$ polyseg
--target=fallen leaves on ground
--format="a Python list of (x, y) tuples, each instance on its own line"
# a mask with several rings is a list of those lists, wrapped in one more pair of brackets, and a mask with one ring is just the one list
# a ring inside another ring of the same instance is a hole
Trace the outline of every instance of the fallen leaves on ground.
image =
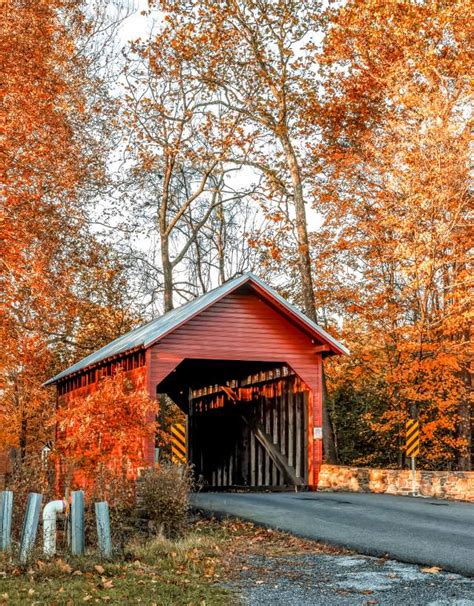
[(57, 560), (56, 561), (56, 566), (63, 572), (69, 574), (72, 572), (72, 567), (67, 563), (60, 559), (59, 559)]
[[(69, 604), (72, 594), (77, 603), (101, 601), (117, 603), (132, 591), (138, 596), (153, 593), (153, 597), (163, 601), (163, 594), (170, 604), (170, 596), (181, 596), (184, 601), (178, 604), (227, 604), (228, 593), (221, 586), (221, 579), (230, 580), (242, 570), (251, 570), (257, 579), (256, 584), (261, 586), (268, 581), (272, 571), (266, 564), (256, 566), (249, 562), (249, 556), (261, 556), (265, 563), (273, 558), (291, 558), (295, 555), (324, 553), (333, 555), (351, 552), (347, 550), (328, 546), (289, 535), (283, 532), (259, 527), (252, 523), (233, 520), (219, 521), (199, 519), (194, 521), (187, 534), (181, 539), (170, 541), (159, 537), (137, 538), (137, 543), (128, 545), (128, 561), (120, 560), (105, 563), (96, 561), (71, 559), (66, 555), (45, 562), (40, 559), (33, 560), (26, 573), (9, 560), (0, 577), (0, 603), (15, 603), (9, 588), (14, 586), (16, 595), (27, 595), (40, 604), (48, 588), (54, 586), (56, 594), (61, 596), (61, 603)], [(288, 572), (289, 576), (298, 575), (297, 569)]]
[(98, 586), (103, 588), (105, 589), (109, 589), (113, 587), (114, 586), (113, 581), (103, 576), (101, 579), (101, 581)]
[(433, 567), (427, 567), (421, 568), (421, 572), (429, 574), (438, 574), (442, 570), (441, 568), (436, 566), (431, 566)]

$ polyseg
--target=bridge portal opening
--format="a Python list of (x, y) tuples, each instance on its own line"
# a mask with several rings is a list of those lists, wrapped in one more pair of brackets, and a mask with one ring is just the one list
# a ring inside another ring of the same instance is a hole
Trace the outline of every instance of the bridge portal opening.
[(308, 421), (307, 417), (309, 389), (296, 373), (284, 362), (271, 362), (234, 360), (184, 359), (157, 387), (157, 394), (167, 394), (180, 408), (186, 417), (186, 459), (193, 467), (196, 479), (204, 489), (282, 489), (307, 486), (308, 482)]

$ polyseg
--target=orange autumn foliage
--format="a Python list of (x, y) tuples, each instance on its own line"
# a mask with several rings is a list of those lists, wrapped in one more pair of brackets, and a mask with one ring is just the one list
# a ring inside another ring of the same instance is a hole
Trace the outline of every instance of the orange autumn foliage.
[(114, 475), (126, 478), (135, 478), (138, 470), (145, 465), (145, 447), (147, 440), (155, 435), (157, 430), (155, 419), (158, 412), (157, 401), (150, 398), (145, 387), (145, 374), (144, 370), (134, 374), (133, 378), (118, 368), (112, 376), (103, 377), (89, 395), (68, 398), (65, 404), (58, 408), (54, 421), (57, 427), (57, 438), (55, 448), (55, 456), (60, 464), (69, 466), (76, 471), (74, 478), (77, 486), (89, 486), (101, 470), (106, 469)]
[(0, 266), (1, 309), (0, 336), (0, 447), (15, 448), (21, 460), (30, 451), (37, 453), (53, 435), (47, 421), (54, 413), (54, 394), (41, 385), (70, 361), (83, 356), (130, 327), (130, 319), (121, 298), (124, 286), (122, 266), (106, 246), (100, 243), (90, 234), (81, 191), (101, 163), (86, 131), (89, 117), (84, 110), (87, 96), (96, 81), (87, 74), (87, 59), (77, 50), (87, 25), (81, 0), (12, 0), (2, 7), (0, 25), (0, 71), (2, 75), (2, 110), (0, 119)]
[[(152, 205), (158, 192), (183, 195), (157, 163), (157, 148), (163, 155), (168, 176), (183, 166), (204, 167), (205, 185), (215, 163), (249, 167), (262, 176), (261, 207), (273, 228), (244, 235), (265, 261), (262, 273), (274, 271), (282, 291), (350, 345), (351, 357), (328, 360), (327, 369), (340, 461), (379, 465), (404, 465), (404, 424), (409, 415), (420, 419), (422, 431), (422, 466), (469, 468), (472, 450), (472, 238), (469, 220), (472, 204), (471, 178), (472, 84), (471, 12), (469, 3), (427, 0), (349, 0), (343, 3), (237, 0), (157, 2), (162, 28), (156, 41), (132, 45), (142, 64), (134, 74), (138, 106), (129, 89), (126, 102), (134, 108), (126, 125), (137, 134), (129, 143), (141, 160), (129, 175), (138, 191), (145, 177), (153, 176)], [(133, 302), (118, 256), (91, 236), (82, 197), (91, 174), (101, 174), (100, 158), (89, 148), (84, 124), (99, 138), (87, 119), (97, 111), (77, 40), (88, 19), (81, 0), (10, 0), (0, 22), (0, 70), (2, 74), (2, 112), (0, 128), (0, 251), (2, 302), (0, 330), (0, 445), (37, 451), (52, 434), (53, 399), (41, 382), (130, 328)], [(149, 404), (139, 388), (137, 401), (129, 401), (125, 377), (108, 379), (84, 402), (58, 412), (65, 439), (58, 450), (69, 448), (76, 463), (83, 460), (88, 471), (121, 460), (118, 471), (141, 464), (140, 437), (147, 430), (142, 413)], [(161, 204), (162, 243), (193, 194), (171, 221), (166, 204)], [(312, 203), (324, 225), (308, 235), (307, 207)], [(191, 114), (186, 99), (179, 120), (174, 113), (184, 86), (198, 112)], [(141, 94), (149, 83), (162, 92), (162, 100)], [(114, 396), (125, 410), (139, 414), (134, 421), (127, 412), (114, 417)], [(174, 283), (168, 271), (167, 307), (172, 301)], [(200, 239), (194, 229), (183, 250)], [(114, 426), (120, 445), (112, 443), (108, 429)], [(129, 434), (135, 439), (130, 456), (125, 451)], [(169, 81), (179, 83), (173, 97), (167, 88)], [(128, 257), (129, 266), (137, 273), (135, 259)]]
[[(0, 139), (0, 257), (2, 296), (2, 319), (0, 331), (0, 388), (2, 396), (0, 407), (0, 443), (16, 447), (24, 454), (28, 442), (41, 445), (45, 438), (44, 419), (51, 410), (49, 396), (41, 388), (41, 377), (46, 378), (53, 356), (48, 347), (47, 333), (55, 333), (66, 311), (57, 309), (55, 297), (65, 295), (71, 282), (68, 273), (70, 265), (60, 250), (68, 237), (77, 235), (77, 209), (73, 203), (75, 188), (81, 176), (80, 152), (71, 127), (71, 114), (80, 110), (74, 76), (65, 74), (64, 68), (74, 52), (73, 39), (60, 23), (58, 12), (64, 5), (64, 1), (17, 2), (13, 0), (2, 7), (2, 17), (0, 21), (0, 71), (2, 75), (2, 109)], [(71, 9), (78, 3), (69, 3)]]
[(461, 3), (413, 2), (391, 3), (375, 1), (369, 4), (355, 0), (347, 3), (334, 17), (322, 58), (327, 81), (326, 112), (321, 118), (325, 142), (318, 150), (325, 159), (327, 179), (324, 188), (326, 246), (316, 262), (338, 276), (327, 294), (343, 313), (345, 338), (353, 345), (353, 359), (336, 361), (331, 372), (331, 384), (337, 391), (351, 385), (355, 399), (368, 397), (363, 419), (375, 447), (365, 462), (389, 461), (402, 463), (404, 443), (404, 423), (409, 416), (419, 418), (422, 432), (422, 464), (431, 467), (458, 466), (469, 469), (471, 441), (471, 398), (472, 268), (469, 256), (473, 241), (468, 219), (471, 206), (469, 163), (473, 106), (467, 31), (470, 23), (469, 7)]

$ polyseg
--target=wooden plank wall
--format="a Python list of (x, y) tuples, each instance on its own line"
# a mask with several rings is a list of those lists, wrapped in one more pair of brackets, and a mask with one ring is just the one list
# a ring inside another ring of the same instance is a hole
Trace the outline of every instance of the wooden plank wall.
[(242, 289), (232, 293), (172, 332), (147, 350), (147, 362), (150, 396), (154, 396), (158, 384), (184, 359), (233, 360), (287, 363), (307, 385), (310, 390), (308, 405), (308, 425), (306, 439), (308, 446), (308, 484), (316, 488), (319, 468), (322, 461), (322, 440), (313, 440), (313, 427), (322, 425), (322, 359), (320, 345), (275, 308), (248, 289)]
[(119, 366), (124, 371), (126, 376), (134, 383), (145, 376), (146, 372), (145, 367), (145, 351), (137, 351), (103, 363), (96, 368), (90, 369), (86, 369), (57, 383), (58, 405), (70, 404), (75, 398), (83, 398), (95, 391), (102, 377), (111, 376)]
[(196, 469), (196, 473), (208, 487), (283, 487), (285, 482), (282, 474), (266, 450), (258, 441), (250, 426), (241, 416), (256, 420), (296, 472), (296, 476), (307, 483), (308, 468), (307, 445), (306, 439), (307, 427), (308, 391), (295, 376), (278, 380), (278, 389), (273, 390), (275, 395), (268, 397), (269, 390), (262, 389), (249, 401), (234, 402), (224, 395), (225, 405), (215, 408), (202, 407), (202, 399), (194, 402), (194, 413), (191, 418), (190, 438), (192, 445), (192, 461)]

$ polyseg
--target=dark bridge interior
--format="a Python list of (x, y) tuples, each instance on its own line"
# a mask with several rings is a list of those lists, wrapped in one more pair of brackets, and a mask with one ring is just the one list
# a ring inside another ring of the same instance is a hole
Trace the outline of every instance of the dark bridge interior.
[(166, 393), (187, 414), (187, 459), (194, 467), (196, 478), (203, 488), (219, 489), (240, 488), (283, 488), (307, 485), (307, 418), (308, 388), (284, 362), (239, 361), (186, 359), (158, 385), (157, 393)]

